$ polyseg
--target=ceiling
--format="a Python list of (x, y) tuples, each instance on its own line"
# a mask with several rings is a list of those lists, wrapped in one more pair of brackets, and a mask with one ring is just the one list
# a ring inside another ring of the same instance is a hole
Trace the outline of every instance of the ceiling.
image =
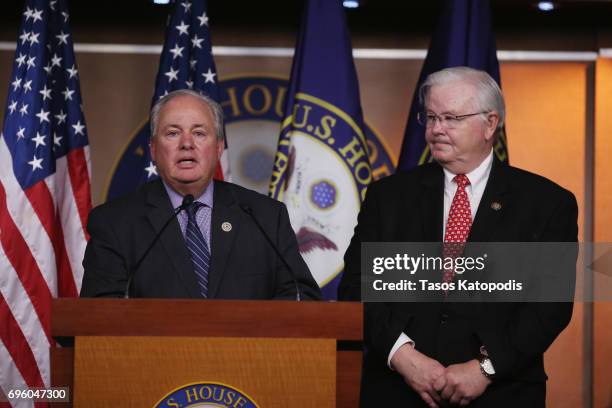
[[(574, 48), (590, 49), (598, 47), (601, 32), (612, 31), (612, 1), (558, 0), (556, 10), (547, 13), (537, 10), (534, 1), (520, 0), (491, 0), (494, 30), (502, 42), (515, 37), (533, 37), (533, 33), (539, 33), (545, 36), (550, 33), (576, 39)], [(357, 9), (347, 9), (350, 28), (355, 37), (390, 36), (409, 38), (422, 38), (425, 43), (436, 23), (442, 0), (361, 0), (362, 5)], [(208, 0), (208, 9), (212, 24), (213, 38), (219, 33), (232, 32), (255, 38), (271, 33), (283, 32), (293, 36), (298, 26), (303, 2), (298, 0)], [(154, 5), (151, 0), (71, 0), (69, 4), (73, 32), (77, 34), (103, 28), (109, 31), (126, 30), (148, 32), (152, 43), (159, 43), (164, 37), (159, 28), (164, 26), (169, 6)], [(0, 5), (0, 38), (14, 41), (25, 0), (3, 0)], [(147, 36), (141, 35), (138, 41), (146, 41)], [(93, 41), (87, 35), (85, 41)]]
[[(502, 25), (565, 26), (578, 27), (606, 25), (610, 26), (612, 17), (612, 0), (555, 0), (557, 8), (551, 12), (541, 12), (535, 7), (536, 1), (530, 0), (492, 0), (491, 5), (496, 23)], [(390, 30), (405, 29), (416, 26), (429, 25), (440, 8), (442, 0), (361, 0), (361, 6), (356, 9), (348, 9), (348, 15), (358, 30), (385, 27)], [(217, 20), (227, 24), (244, 25), (294, 25), (302, 7), (302, 1), (296, 0), (208, 0), (209, 13)], [(71, 0), (68, 7), (75, 23), (127, 23), (146, 24), (157, 21), (165, 15), (168, 6), (153, 5), (152, 0)], [(9, 21), (19, 19), (25, 0), (3, 0), (0, 6), (0, 20)]]

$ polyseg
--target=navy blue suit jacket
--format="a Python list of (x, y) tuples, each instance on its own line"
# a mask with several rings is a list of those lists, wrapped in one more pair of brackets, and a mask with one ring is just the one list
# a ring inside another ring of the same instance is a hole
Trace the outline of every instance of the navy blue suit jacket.
[[(248, 206), (291, 266), (298, 281), (303, 299), (320, 299), (320, 291), (309, 270), (299, 253), (296, 239), (284, 204), (252, 191), (230, 183), (215, 180), (211, 230), (211, 267), (209, 273), (209, 298), (232, 299), (295, 299), (295, 285), (290, 273), (257, 228), (253, 221), (239, 206)], [(85, 297), (107, 296), (112, 297), (123, 296), (129, 273), (174, 211), (161, 181), (157, 180), (146, 184), (137, 191), (123, 198), (98, 206), (89, 215), (88, 228), (91, 238), (88, 243), (83, 263), (85, 269), (81, 293)], [(177, 220), (173, 219), (135, 273), (130, 292), (131, 297), (158, 298), (201, 298), (189, 252)], [(228, 232), (220, 227), (226, 221), (232, 225)]]

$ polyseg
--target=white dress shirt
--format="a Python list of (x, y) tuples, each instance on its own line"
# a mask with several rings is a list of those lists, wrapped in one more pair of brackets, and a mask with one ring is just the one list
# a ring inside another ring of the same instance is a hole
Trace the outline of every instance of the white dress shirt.
[[(466, 175), (470, 182), (466, 187), (466, 191), (470, 204), (472, 222), (475, 217), (489, 177), (493, 162), (493, 151), (492, 149), (486, 159), (475, 169)], [(443, 222), (443, 238), (444, 236), (449, 215), (451, 204), (458, 186), (452, 181), (456, 175), (446, 169), (443, 169), (445, 177), (444, 185)], [(387, 361), (388, 365), (392, 370), (391, 360), (396, 351), (404, 344), (409, 343), (414, 347), (415, 343), (411, 338), (404, 333), (401, 333), (391, 350)]]

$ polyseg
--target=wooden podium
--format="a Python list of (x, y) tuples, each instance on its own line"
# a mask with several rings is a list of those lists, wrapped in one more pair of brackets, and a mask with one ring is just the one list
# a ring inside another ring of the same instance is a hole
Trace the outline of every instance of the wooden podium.
[(71, 401), (75, 407), (122, 406), (153, 407), (173, 391), (190, 384), (195, 384), (189, 392), (190, 401), (197, 402), (198, 383), (219, 384), (238, 390), (246, 395), (260, 407), (358, 407), (361, 364), (362, 318), (362, 304), (349, 302), (236, 301), (216, 300), (106, 299), (54, 299), (52, 309), (52, 335), (63, 341), (74, 337), (74, 347), (54, 347), (51, 352), (51, 386), (70, 386)]

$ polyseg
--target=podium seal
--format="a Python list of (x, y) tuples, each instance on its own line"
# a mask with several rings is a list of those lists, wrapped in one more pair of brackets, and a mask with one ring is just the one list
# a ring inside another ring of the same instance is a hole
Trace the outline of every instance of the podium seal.
[(229, 408), (259, 408), (259, 406), (245, 393), (229, 385), (215, 382), (202, 382), (187, 384), (175, 389), (159, 400), (154, 406), (154, 408), (218, 408), (222, 407)]

